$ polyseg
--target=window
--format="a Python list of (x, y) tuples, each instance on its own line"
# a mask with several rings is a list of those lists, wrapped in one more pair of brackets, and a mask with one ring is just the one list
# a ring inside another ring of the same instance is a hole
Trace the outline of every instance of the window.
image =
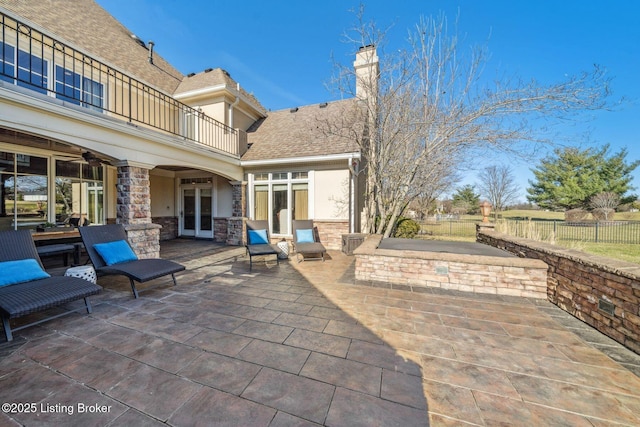
[(17, 84), (43, 94), (47, 94), (47, 66), (48, 62), (23, 50), (19, 50), (18, 55), (18, 63)]
[[(0, 78), (5, 81), (15, 83), (20, 86), (26, 87), (35, 91), (46, 94), (48, 82), (47, 78), (48, 72), (48, 62), (37, 56), (23, 50), (18, 50), (16, 59), (16, 48), (4, 42), (0, 42), (0, 59), (1, 63), (0, 72)], [(16, 73), (16, 61), (17, 63), (17, 76)]]
[(253, 175), (253, 181), (259, 183), (253, 186), (253, 218), (257, 220), (268, 220), (272, 234), (287, 235), (291, 234), (292, 219), (309, 219), (309, 193), (308, 172), (281, 173), (262, 173)]
[(8, 44), (0, 42), (0, 79), (8, 82), (13, 83), (15, 75), (15, 48)]
[(59, 66), (55, 66), (55, 90), (57, 98), (79, 105), (89, 107), (98, 111), (102, 111), (104, 99), (104, 89), (102, 84), (86, 77), (82, 77), (77, 73)]
[(103, 167), (94, 167), (84, 163), (56, 160), (56, 170), (55, 186), (56, 200), (56, 223), (68, 223), (76, 221), (81, 225), (88, 224), (102, 224), (104, 215)]
[[(48, 93), (48, 61), (21, 49), (16, 52), (16, 47), (0, 41), (0, 79), (44, 94)], [(56, 64), (54, 90), (57, 98), (69, 102), (91, 108), (98, 111), (102, 111), (104, 106), (104, 85)]]
[(0, 229), (34, 228), (47, 221), (49, 202), (48, 173), (48, 159), (43, 157), (12, 153), (0, 152), (0, 191), (1, 199)]

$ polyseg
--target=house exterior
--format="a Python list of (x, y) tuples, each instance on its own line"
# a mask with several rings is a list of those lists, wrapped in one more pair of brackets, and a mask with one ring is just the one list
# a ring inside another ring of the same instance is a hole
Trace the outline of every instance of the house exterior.
[[(124, 223), (139, 256), (157, 256), (159, 240), (188, 236), (241, 245), (244, 218), (268, 219), (274, 239), (291, 238), (291, 219), (314, 219), (328, 248), (340, 248), (340, 234), (359, 231), (362, 177), (357, 170), (361, 155), (355, 143), (336, 139), (312, 126), (352, 107), (355, 99), (270, 112), (224, 70), (212, 68), (185, 76), (154, 51), (154, 43), (140, 40), (92, 0), (68, 2), (0, 0), (0, 229), (34, 228), (43, 222), (66, 223), (72, 218), (82, 218), (91, 224)], [(376, 59), (374, 51), (367, 50), (367, 57)]]

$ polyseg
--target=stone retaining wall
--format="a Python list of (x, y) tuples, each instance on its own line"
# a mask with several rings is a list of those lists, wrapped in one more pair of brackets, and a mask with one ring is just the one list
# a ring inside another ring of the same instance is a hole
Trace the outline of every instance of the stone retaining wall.
[(395, 288), (407, 289), (416, 291), (431, 287), (462, 291), (536, 298), (547, 298), (547, 267), (544, 262), (513, 257), (505, 257), (478, 256), (420, 251), (377, 249), (382, 237), (378, 235), (370, 235), (354, 252), (356, 260), (355, 274), (357, 282), (382, 283), (389, 283)]
[(521, 257), (540, 260), (548, 265), (547, 294), (549, 301), (640, 355), (640, 265), (634, 264), (563, 248), (549, 244), (510, 236), (490, 230), (477, 232), (477, 241), (514, 253)]

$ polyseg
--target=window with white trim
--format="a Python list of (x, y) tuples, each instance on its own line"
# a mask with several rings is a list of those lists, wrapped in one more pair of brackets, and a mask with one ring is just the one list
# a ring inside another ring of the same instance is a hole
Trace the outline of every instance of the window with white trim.
[(280, 172), (278, 173), (262, 173), (253, 175), (253, 206), (252, 218), (258, 220), (268, 220), (272, 235), (291, 235), (292, 219), (309, 219), (309, 181), (308, 172)]

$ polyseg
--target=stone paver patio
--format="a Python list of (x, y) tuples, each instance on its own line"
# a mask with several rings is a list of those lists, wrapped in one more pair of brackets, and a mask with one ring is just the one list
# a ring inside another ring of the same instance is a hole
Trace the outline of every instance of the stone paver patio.
[(422, 294), (354, 284), (353, 258), (331, 251), (327, 261), (254, 263), (253, 273), (242, 248), (223, 248), (204, 241), (176, 240), (163, 244), (162, 255), (187, 265), (187, 271), (178, 276), (179, 287), (170, 286), (170, 279), (159, 279), (135, 301), (125, 280), (109, 277), (98, 280), (106, 290), (94, 299), (94, 314), (74, 314), (17, 332), (13, 343), (0, 343), (0, 402), (29, 404), (34, 411), (0, 414), (0, 425), (160, 426), (165, 425), (312, 426), (568, 425), (573, 426), (640, 425), (640, 358), (546, 301), (430, 290)]

